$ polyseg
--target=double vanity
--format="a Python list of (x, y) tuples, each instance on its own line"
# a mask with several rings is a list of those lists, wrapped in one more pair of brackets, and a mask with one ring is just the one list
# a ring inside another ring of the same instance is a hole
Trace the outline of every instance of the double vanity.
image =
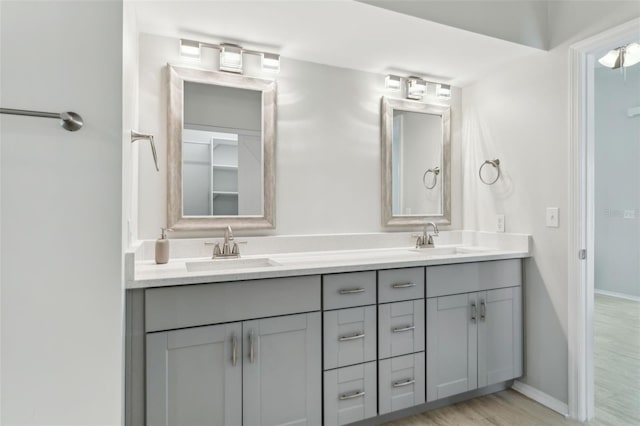
[[(522, 259), (528, 256), (528, 236), (503, 236), (513, 238), (508, 248), (453, 244), (423, 249), (408, 247), (264, 254), (250, 254), (237, 259), (176, 258), (162, 266), (148, 260), (150, 244), (143, 244), (127, 254), (127, 425), (341, 425), (362, 421), (373, 424), (454, 401), (457, 395), (466, 398), (509, 386), (509, 381), (522, 375)], [(176, 250), (185, 253), (204, 242), (186, 242)], [(260, 245), (260, 237), (255, 237), (248, 245)]]

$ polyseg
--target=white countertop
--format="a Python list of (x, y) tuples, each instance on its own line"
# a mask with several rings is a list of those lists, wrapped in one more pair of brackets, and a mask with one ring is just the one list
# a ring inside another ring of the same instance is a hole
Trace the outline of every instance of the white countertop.
[(242, 256), (242, 259), (263, 259), (267, 258), (276, 265), (270, 266), (189, 272), (186, 265), (192, 262), (229, 262), (230, 266), (234, 260), (225, 260), (205, 258), (184, 258), (174, 259), (163, 265), (158, 265), (152, 260), (135, 261), (133, 255), (128, 259), (127, 276), (127, 289), (132, 289), (258, 279), (346, 272), (426, 266), (496, 260), (529, 257), (528, 248), (512, 249), (458, 245), (444, 245), (431, 248), (417, 250), (412, 247), (394, 248), (324, 251), (310, 251), (298, 253), (284, 253)]

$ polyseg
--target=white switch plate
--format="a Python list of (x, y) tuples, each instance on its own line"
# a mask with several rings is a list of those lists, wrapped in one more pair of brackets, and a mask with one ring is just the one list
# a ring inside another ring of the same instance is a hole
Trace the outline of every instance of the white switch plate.
[(505, 232), (505, 215), (501, 214), (497, 215), (496, 216), (496, 232)]
[(546, 210), (546, 226), (549, 227), (555, 227), (555, 228), (559, 227), (559, 209), (556, 207), (548, 207)]
[(624, 219), (635, 219), (635, 210), (624, 210)]

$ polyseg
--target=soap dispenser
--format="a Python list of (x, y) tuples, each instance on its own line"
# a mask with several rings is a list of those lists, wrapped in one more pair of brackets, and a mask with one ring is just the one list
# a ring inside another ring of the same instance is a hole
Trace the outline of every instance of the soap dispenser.
[(155, 249), (155, 260), (156, 264), (164, 264), (168, 263), (170, 250), (169, 241), (166, 236), (166, 231), (169, 230), (165, 228), (161, 228), (161, 239), (156, 240)]

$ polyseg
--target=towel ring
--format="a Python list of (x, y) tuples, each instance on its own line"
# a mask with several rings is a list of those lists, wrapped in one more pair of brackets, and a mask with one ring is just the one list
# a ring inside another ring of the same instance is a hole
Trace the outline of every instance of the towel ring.
[[(494, 160), (487, 160), (480, 166), (479, 173), (479, 177), (482, 182), (487, 185), (492, 185), (497, 182), (500, 176), (500, 162), (499, 158)], [(494, 180), (489, 182), (484, 180), (482, 176), (482, 168), (488, 164), (491, 165), (496, 169), (497, 169), (497, 175)]]
[[(440, 173), (440, 169), (437, 165), (435, 168), (426, 170), (422, 177), (423, 185), (428, 189), (433, 189), (437, 184), (437, 177)], [(433, 183), (431, 186), (426, 183), (426, 177), (429, 172), (430, 174), (430, 172), (434, 174)]]

